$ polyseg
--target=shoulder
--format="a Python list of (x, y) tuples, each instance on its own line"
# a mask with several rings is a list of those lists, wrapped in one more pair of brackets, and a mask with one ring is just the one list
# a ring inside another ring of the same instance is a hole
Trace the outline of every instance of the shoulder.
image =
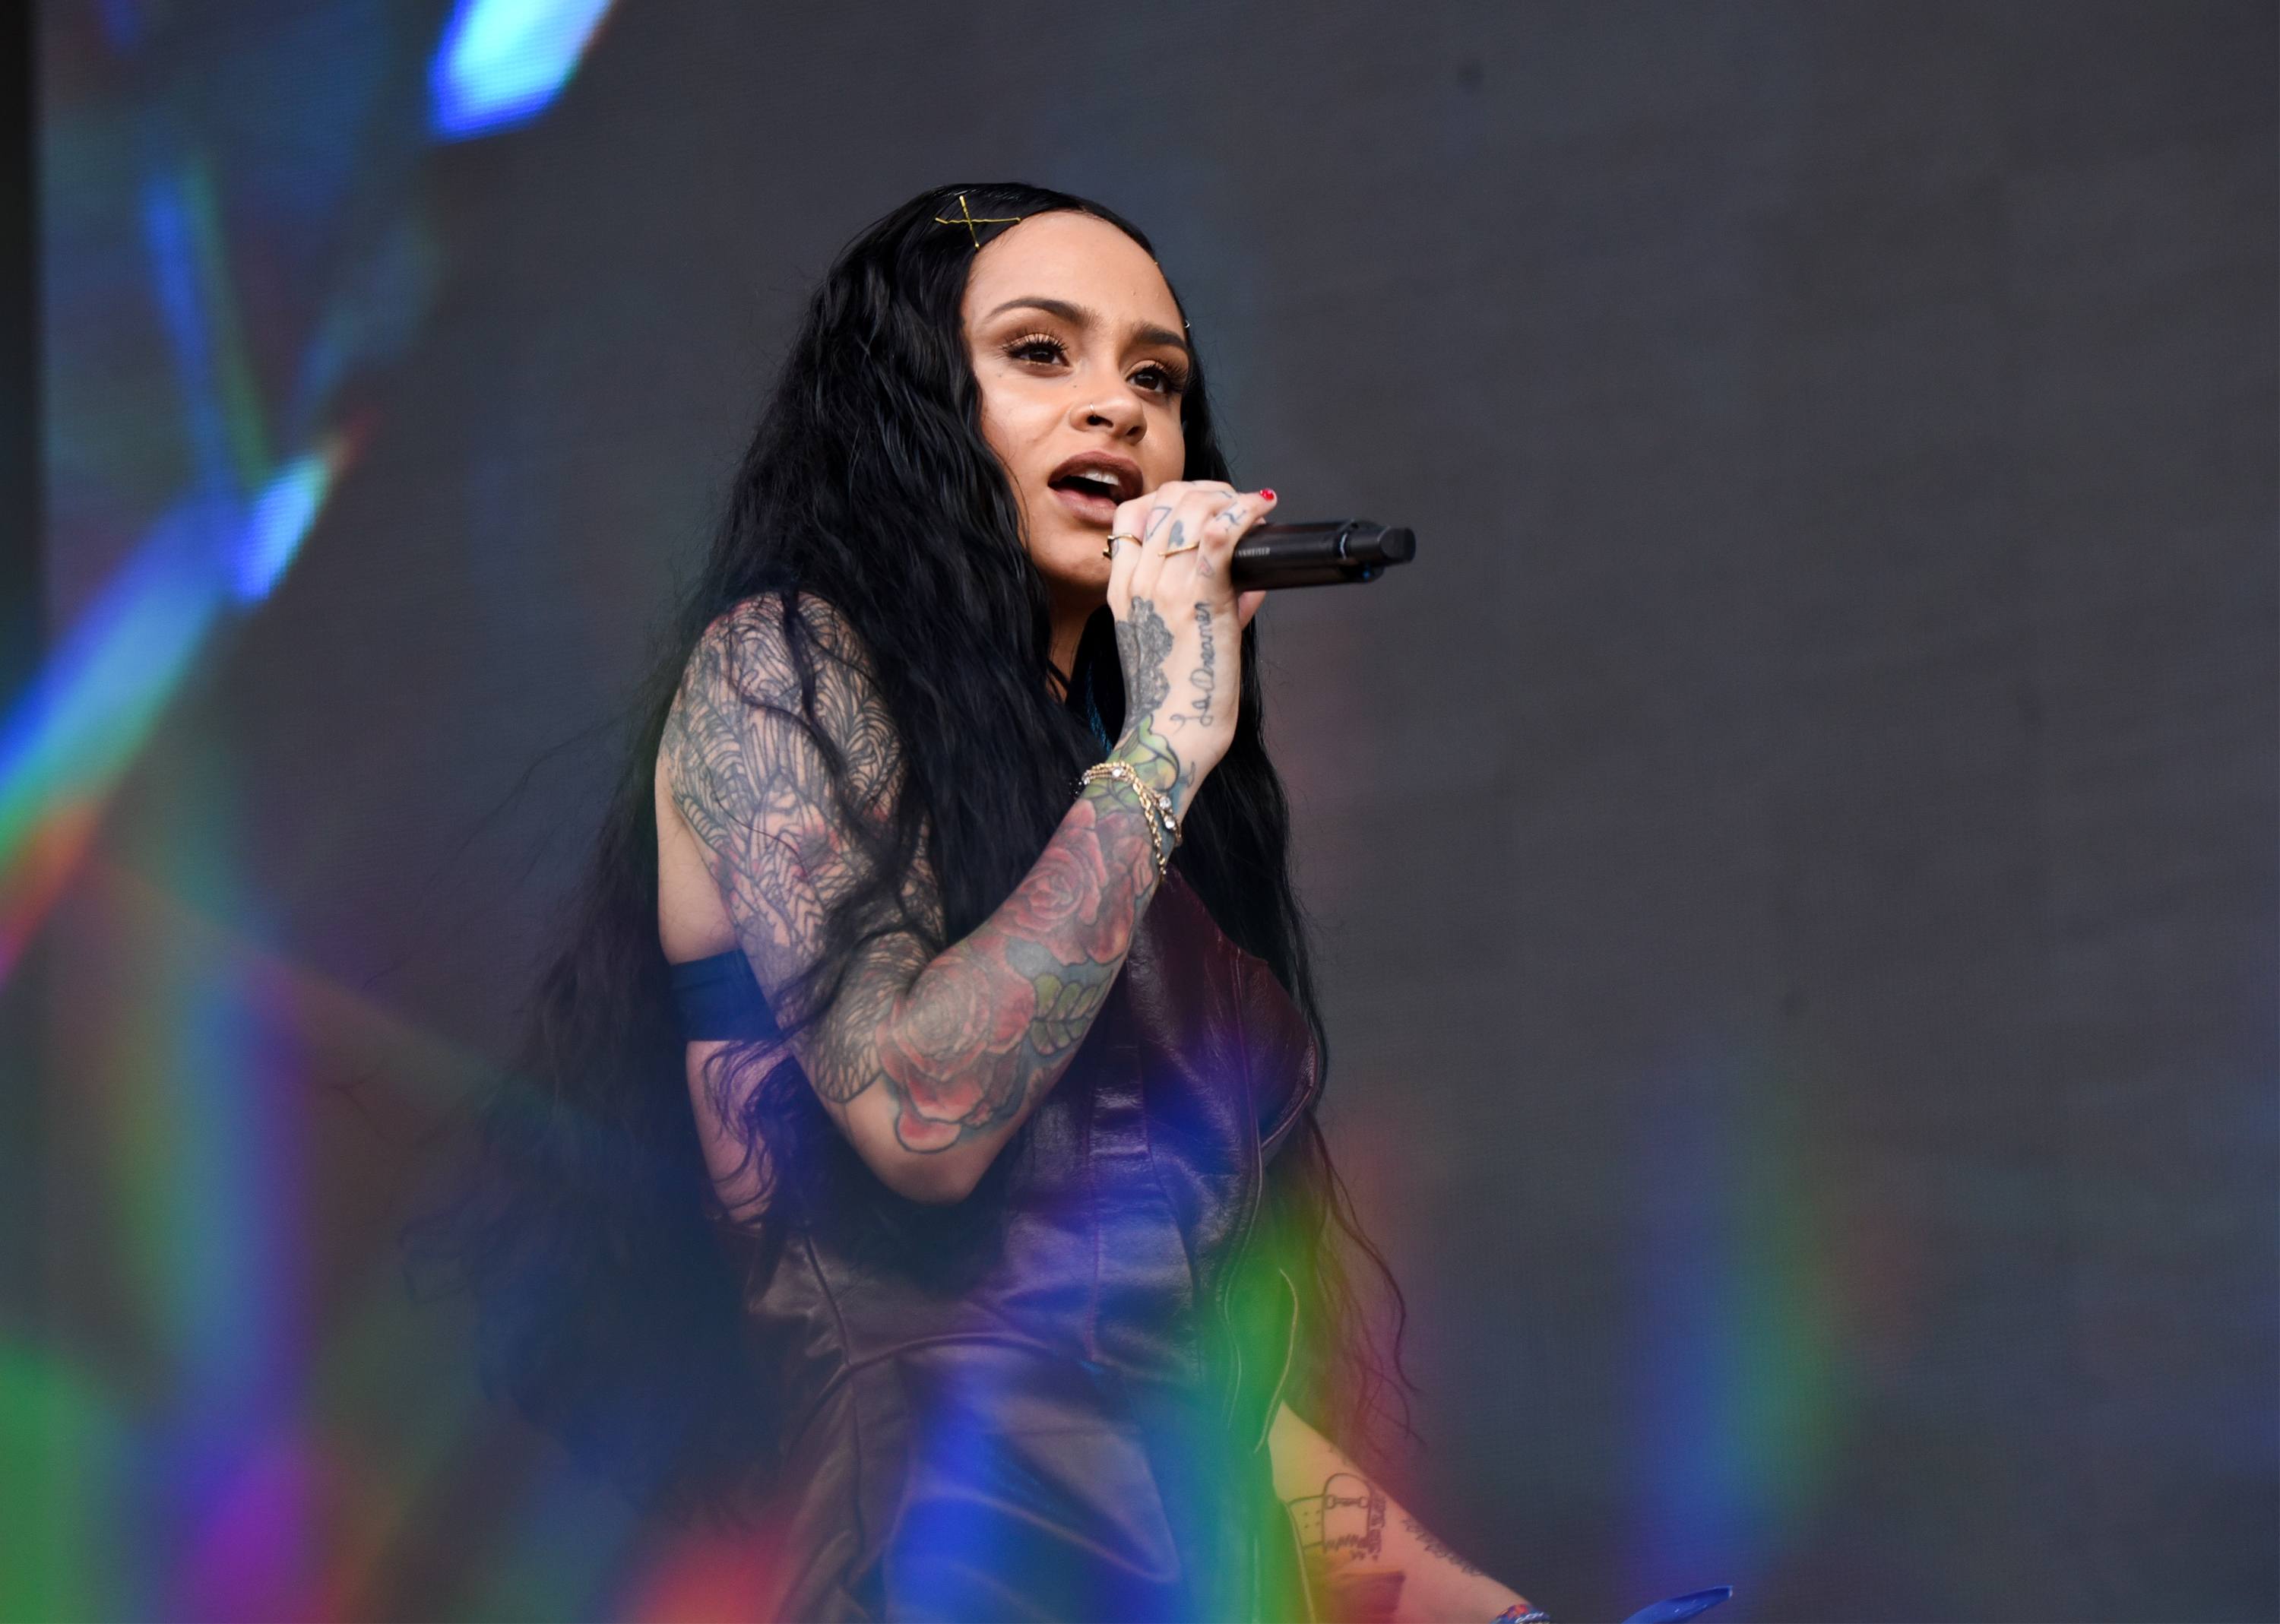
[(677, 782), (682, 775), (681, 758), (695, 751), (717, 771), (732, 758), (743, 775), (774, 783), (788, 775), (804, 781), (835, 782), (864, 806), (899, 782), (899, 735), (875, 682), (863, 643), (840, 610), (821, 598), (770, 594), (747, 599), (720, 615), (705, 629), (691, 653), (666, 723), (662, 749)]
[(868, 691), (873, 686), (869, 659), (859, 635), (839, 608), (807, 593), (793, 598), (772, 592), (743, 600), (715, 619), (700, 637), (683, 670), (682, 702), (702, 698), (708, 690), (724, 697), (731, 692), (749, 704), (800, 708), (809, 690), (854, 687)]

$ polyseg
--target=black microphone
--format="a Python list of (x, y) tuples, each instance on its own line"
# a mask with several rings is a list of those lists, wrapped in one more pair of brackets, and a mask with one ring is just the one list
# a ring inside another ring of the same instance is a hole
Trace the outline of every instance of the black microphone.
[(1232, 551), (1232, 584), (1240, 590), (1370, 581), (1392, 565), (1405, 563), (1415, 557), (1415, 539), (1410, 528), (1385, 527), (1362, 519), (1331, 521), (1259, 524), (1243, 535)]

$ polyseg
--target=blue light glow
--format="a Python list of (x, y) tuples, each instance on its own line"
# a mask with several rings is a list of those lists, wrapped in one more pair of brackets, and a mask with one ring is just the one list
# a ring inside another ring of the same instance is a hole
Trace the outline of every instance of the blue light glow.
[(431, 65), (432, 130), (442, 140), (461, 139), (513, 126), (541, 112), (567, 83), (610, 6), (610, 0), (459, 0)]
[(293, 558), (321, 507), (330, 483), (330, 470), (325, 457), (312, 452), (292, 461), (273, 480), (256, 503), (234, 560), (233, 584), (238, 603), (250, 605), (265, 598)]

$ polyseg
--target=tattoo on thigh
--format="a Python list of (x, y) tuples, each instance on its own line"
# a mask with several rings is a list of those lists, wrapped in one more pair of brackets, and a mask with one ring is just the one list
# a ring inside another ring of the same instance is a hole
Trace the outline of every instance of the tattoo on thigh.
[(1321, 1496), (1321, 1549), (1325, 1562), (1333, 1566), (1353, 1561), (1375, 1562), (1381, 1557), (1387, 1502), (1384, 1494), (1374, 1482), (1355, 1474), (1337, 1473), (1325, 1482)]

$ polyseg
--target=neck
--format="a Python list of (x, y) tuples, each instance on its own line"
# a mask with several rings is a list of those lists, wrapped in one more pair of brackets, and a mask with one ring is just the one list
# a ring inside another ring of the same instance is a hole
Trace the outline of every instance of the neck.
[(1075, 602), (1057, 596), (1052, 605), (1050, 656), (1053, 667), (1066, 679), (1073, 673), (1083, 631), (1092, 613), (1100, 606), (1099, 598)]

